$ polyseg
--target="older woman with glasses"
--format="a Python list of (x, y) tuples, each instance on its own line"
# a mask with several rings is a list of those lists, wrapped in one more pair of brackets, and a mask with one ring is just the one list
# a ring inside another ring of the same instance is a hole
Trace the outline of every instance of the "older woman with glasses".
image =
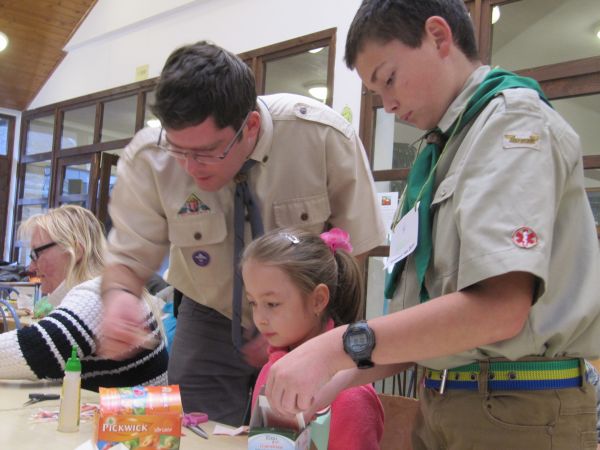
[(64, 374), (64, 366), (73, 345), (77, 345), (82, 364), (82, 388), (98, 391), (99, 386), (106, 387), (167, 384), (168, 356), (162, 332), (148, 297), (145, 304), (146, 314), (145, 324), (148, 333), (145, 348), (134, 356), (121, 360), (104, 359), (96, 356), (96, 340), (100, 334), (102, 311), (99, 276), (103, 270), (106, 242), (101, 225), (90, 211), (78, 206), (65, 205), (45, 213), (33, 216), (20, 225), (19, 234), (21, 238), (30, 240), (31, 252), (31, 269), (41, 280), (41, 289), (55, 307), (51, 314), (33, 325), (22, 329), (0, 334), (0, 378), (23, 379), (61, 379)]

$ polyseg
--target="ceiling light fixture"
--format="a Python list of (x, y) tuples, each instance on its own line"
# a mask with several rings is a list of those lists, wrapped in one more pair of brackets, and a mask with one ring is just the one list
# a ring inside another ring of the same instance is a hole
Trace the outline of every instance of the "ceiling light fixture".
[(157, 128), (161, 127), (161, 123), (159, 119), (155, 118), (147, 120), (146, 125), (149, 127), (153, 128)]
[(599, 28), (596, 33), (597, 38), (600, 39), (600, 28)]
[(318, 53), (324, 49), (324, 47), (318, 47), (320, 48), (315, 48), (307, 51), (310, 52), (308, 53), (314, 54)]
[(7, 45), (8, 47), (9, 40), (6, 34), (2, 32), (0, 32), (0, 52), (6, 49)]
[(327, 88), (326, 86), (314, 86), (307, 89), (310, 95), (317, 99), (321, 101), (325, 101), (327, 97), (328, 93)]
[(494, 6), (492, 10), (492, 14), (491, 23), (493, 24), (497, 23), (500, 18), (501, 15), (500, 8), (499, 6)]

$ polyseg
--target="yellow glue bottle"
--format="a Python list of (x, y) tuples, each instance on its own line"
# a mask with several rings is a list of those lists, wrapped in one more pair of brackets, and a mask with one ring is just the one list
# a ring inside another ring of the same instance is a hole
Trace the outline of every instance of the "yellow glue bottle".
[(80, 412), (80, 396), (81, 374), (81, 363), (77, 355), (77, 346), (73, 346), (71, 356), (67, 361), (65, 368), (65, 375), (63, 380), (61, 396), (60, 409), (58, 423), (58, 431), (65, 432), (75, 432), (79, 430)]

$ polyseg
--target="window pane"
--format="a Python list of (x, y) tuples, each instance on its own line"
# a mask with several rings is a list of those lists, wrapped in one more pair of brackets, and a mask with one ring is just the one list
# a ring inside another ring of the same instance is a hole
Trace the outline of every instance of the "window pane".
[(8, 156), (8, 124), (9, 126), (8, 119), (0, 118), (0, 156)]
[(600, 125), (600, 94), (596, 94), (572, 98), (553, 100), (551, 102), (554, 107), (571, 125), (580, 136), (584, 155), (600, 155)]
[[(579, 135), (581, 140), (584, 155), (600, 155), (600, 130), (598, 126), (600, 122), (600, 94), (599, 94), (556, 100), (552, 100), (553, 106), (571, 125)], [(600, 226), (600, 169), (587, 169), (584, 171), (585, 179), (585, 185), (596, 222), (596, 226)]]
[(88, 195), (90, 179), (91, 163), (87, 163), (71, 164), (62, 166), (62, 183), (58, 201), (59, 205), (66, 204), (73, 204), (88, 208)]
[(374, 138), (373, 147), (374, 151), (373, 160), (373, 170), (383, 170), (405, 168), (409, 168), (414, 160), (417, 148), (417, 142), (423, 134), (423, 131), (409, 125), (400, 122), (396, 120), (394, 115), (387, 113), (381, 107), (376, 113), (374, 128)]
[(155, 99), (155, 95), (154, 91), (150, 91), (146, 93), (146, 97), (144, 117), (144, 126), (154, 127), (157, 128), (161, 126), (160, 122), (151, 110), (150, 106), (154, 103)]
[(597, 227), (600, 227), (600, 169), (589, 169), (585, 171), (585, 176), (586, 188), (591, 207), (594, 215), (595, 222)]
[(137, 95), (104, 103), (103, 122), (101, 137), (101, 142), (111, 141), (115, 140), (131, 138), (135, 133), (135, 125), (137, 105)]
[(39, 214), (46, 213), (49, 209), (47, 205), (24, 205), (22, 208), (22, 214), (21, 221), (24, 221), (30, 217), (34, 215)]
[(96, 109), (95, 105), (88, 106), (64, 112), (63, 127), (61, 141), (61, 149), (65, 149), (93, 144)]
[(25, 154), (37, 154), (52, 151), (53, 134), (54, 126), (54, 115), (50, 115), (30, 120), (28, 126)]
[(500, 19), (493, 25), (491, 65), (499, 65), (510, 70), (515, 70), (535, 67), (594, 56), (598, 56), (599, 41), (595, 34), (600, 14), (598, 0), (524, 0), (500, 5)]
[(366, 301), (366, 319), (369, 319), (381, 316), (387, 313), (387, 305), (384, 301), (384, 294), (385, 276), (384, 265), (387, 259), (388, 258), (376, 257), (369, 257), (368, 262), (367, 292)]
[(39, 199), (43, 198), (47, 202), (49, 193), (51, 174), (51, 162), (49, 160), (45, 161), (30, 163), (25, 165), (25, 177), (23, 198), (34, 198)]
[(307, 51), (295, 55), (287, 56), (269, 61), (265, 62), (265, 94), (279, 93), (284, 92), (293, 93), (306, 96), (310, 96), (324, 102), (327, 97), (327, 75), (329, 51), (328, 47), (322, 47), (318, 52), (314, 52), (318, 49)]

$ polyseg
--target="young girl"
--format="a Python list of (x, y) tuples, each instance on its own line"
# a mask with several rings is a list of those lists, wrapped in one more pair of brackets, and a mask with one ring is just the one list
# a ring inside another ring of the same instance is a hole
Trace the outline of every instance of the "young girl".
[[(337, 227), (319, 236), (296, 228), (273, 230), (254, 241), (245, 249), (242, 259), (242, 273), (248, 300), (253, 310), (253, 319), (256, 326), (269, 343), (269, 360), (261, 370), (255, 386), (252, 402), (254, 408), (257, 396), (266, 381), (270, 367), (288, 352), (310, 339), (339, 325), (356, 321), (362, 312), (363, 296), (361, 272), (355, 260), (350, 254), (352, 250), (347, 233)], [(378, 449), (383, 430), (383, 408), (372, 385), (364, 385), (341, 391), (331, 405), (331, 419), (328, 450), (353, 450)]]

